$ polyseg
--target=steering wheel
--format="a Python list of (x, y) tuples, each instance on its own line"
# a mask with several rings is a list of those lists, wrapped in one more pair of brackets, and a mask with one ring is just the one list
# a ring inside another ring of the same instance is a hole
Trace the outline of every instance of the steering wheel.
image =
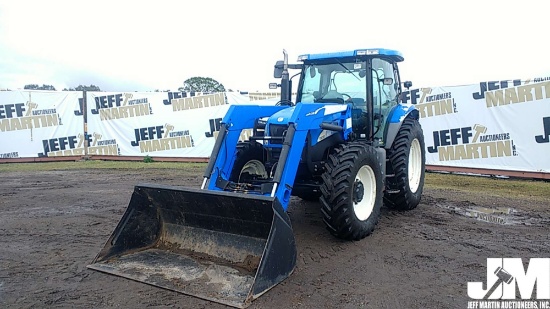
[(351, 96), (345, 93), (341, 93), (341, 95), (346, 97), (348, 98), (344, 98), (344, 101), (352, 102), (353, 101)]
[(345, 93), (340, 93), (334, 90), (331, 90), (325, 94), (320, 98), (323, 99), (336, 99), (340, 98), (345, 101), (352, 101), (352, 97), (349, 95)]

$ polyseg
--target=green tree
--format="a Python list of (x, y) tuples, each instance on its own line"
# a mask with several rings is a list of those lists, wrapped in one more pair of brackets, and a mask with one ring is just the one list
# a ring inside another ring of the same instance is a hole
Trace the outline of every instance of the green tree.
[(54, 86), (52, 85), (48, 85), (44, 84), (41, 86), (40, 86), (37, 84), (28, 84), (24, 86), (24, 89), (29, 90), (50, 90), (54, 91), (56, 90)]
[(101, 91), (101, 89), (99, 87), (92, 84), (90, 86), (82, 85), (80, 85), (75, 88), (68, 88), (70, 89), (64, 88), (63, 91)]
[(210, 93), (219, 92), (224, 92), (225, 88), (222, 84), (211, 78), (205, 77), (194, 77), (184, 80), (183, 87), (178, 88), (179, 91), (202, 92)]

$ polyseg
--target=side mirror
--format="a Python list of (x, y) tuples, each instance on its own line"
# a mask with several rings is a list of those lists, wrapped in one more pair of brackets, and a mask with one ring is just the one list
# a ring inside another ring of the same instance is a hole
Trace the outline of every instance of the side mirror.
[(280, 60), (282, 61), (277, 61), (274, 67), (274, 78), (282, 78), (283, 69), (284, 61)]
[(269, 83), (269, 89), (277, 89), (279, 85), (280, 84), (274, 83)]
[(411, 86), (412, 88), (412, 82), (410, 81), (405, 81), (404, 83), (404, 87), (408, 90)]

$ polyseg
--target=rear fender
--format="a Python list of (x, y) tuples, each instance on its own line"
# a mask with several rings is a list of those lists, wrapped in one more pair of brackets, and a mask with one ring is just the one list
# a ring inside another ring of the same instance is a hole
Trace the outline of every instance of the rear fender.
[(414, 119), (419, 119), (419, 113), (415, 106), (411, 104), (406, 104), (400, 103), (393, 108), (388, 117), (388, 123), (386, 127), (385, 142), (384, 149), (390, 149), (405, 118), (410, 117)]

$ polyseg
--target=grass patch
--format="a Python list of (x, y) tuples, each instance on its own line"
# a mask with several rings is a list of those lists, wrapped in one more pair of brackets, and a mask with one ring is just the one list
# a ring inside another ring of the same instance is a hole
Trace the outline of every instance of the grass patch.
[[(499, 179), (493, 178), (437, 173), (426, 173), (425, 188), (444, 189), (470, 193), (504, 197), (507, 198), (531, 198), (545, 201), (550, 200), (550, 183), (543, 181), (511, 179)], [(122, 161), (111, 161), (90, 160), (74, 162), (70, 161), (64, 162), (11, 163), (0, 164), (0, 173), (5, 172), (62, 171), (63, 170), (98, 169), (195, 169), (198, 171), (203, 172), (206, 167), (206, 163), (164, 162)]]
[(539, 180), (515, 179), (504, 179), (485, 177), (435, 173), (426, 173), (425, 186), (427, 188), (445, 189), (464, 192), (483, 194), (508, 198), (532, 198), (546, 201), (550, 199), (550, 183)]
[(193, 168), (198, 169), (202, 169), (206, 168), (206, 163), (170, 162), (155, 162), (133, 161), (112, 161), (88, 160), (74, 162), (70, 161), (64, 162), (47, 162), (25, 163), (10, 163), (0, 164), (0, 172), (46, 171), (73, 170), (86, 169), (188, 169)]

